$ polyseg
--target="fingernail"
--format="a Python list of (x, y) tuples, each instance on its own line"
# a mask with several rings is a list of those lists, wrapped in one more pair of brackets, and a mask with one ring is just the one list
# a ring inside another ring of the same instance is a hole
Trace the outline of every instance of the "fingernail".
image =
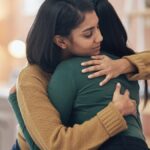
[(117, 85), (118, 86), (122, 85), (118, 82)]
[(89, 79), (92, 78), (92, 75), (89, 75), (88, 77)]
[(81, 63), (81, 66), (84, 66), (85, 64), (86, 63)]
[(83, 68), (82, 73), (85, 73), (86, 71), (86, 69), (84, 69)]
[(130, 90), (126, 89), (126, 92), (129, 93), (129, 91)]
[(102, 86), (104, 84), (102, 82), (98, 85)]

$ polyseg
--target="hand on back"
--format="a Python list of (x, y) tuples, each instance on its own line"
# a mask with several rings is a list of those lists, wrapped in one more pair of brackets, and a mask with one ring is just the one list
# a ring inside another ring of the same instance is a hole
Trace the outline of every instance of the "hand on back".
[(83, 73), (90, 72), (94, 72), (89, 75), (88, 78), (94, 78), (105, 75), (105, 79), (101, 82), (100, 81), (100, 86), (102, 86), (108, 82), (112, 79), (117, 77), (122, 74), (134, 71), (133, 69), (135, 69), (133, 65), (126, 59), (122, 58), (122, 59), (113, 60), (107, 56), (105, 55), (99, 55), (95, 56), (91, 56), (92, 60), (84, 62), (81, 65), (86, 67), (88, 67), (82, 70)]
[(113, 95), (112, 101), (115, 106), (120, 112), (123, 116), (130, 115), (135, 115), (136, 117), (137, 110), (136, 105), (136, 101), (130, 98), (130, 94), (128, 90), (125, 91), (124, 94), (122, 94), (120, 93), (121, 87), (120, 83), (117, 83), (116, 88)]

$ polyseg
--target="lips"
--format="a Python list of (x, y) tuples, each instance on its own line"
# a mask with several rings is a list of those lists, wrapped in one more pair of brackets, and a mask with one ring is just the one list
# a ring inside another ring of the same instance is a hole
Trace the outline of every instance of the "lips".
[(98, 46), (93, 48), (93, 50), (100, 50), (100, 45)]
[(99, 45), (93, 48), (93, 55), (99, 55), (100, 53), (100, 45)]
[(97, 46), (92, 49), (96, 50), (94, 49), (100, 49), (100, 45)]

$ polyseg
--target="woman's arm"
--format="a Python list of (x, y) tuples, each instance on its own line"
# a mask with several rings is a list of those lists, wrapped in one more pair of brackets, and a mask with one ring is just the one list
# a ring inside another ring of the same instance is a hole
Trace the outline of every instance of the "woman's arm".
[(96, 71), (89, 76), (89, 78), (94, 78), (99, 76), (106, 75), (106, 78), (99, 84), (102, 85), (106, 84), (109, 80), (118, 76), (122, 74), (127, 74), (129, 79), (131, 80), (150, 79), (150, 51), (146, 51), (144, 52), (139, 53), (132, 55), (123, 57), (123, 58), (115, 60), (113, 60), (108, 57), (104, 55), (93, 56), (92, 58), (93, 60), (85, 62), (82, 63), (83, 66), (89, 66), (90, 64), (90, 67), (86, 68), (83, 70), (82, 71), (83, 73)]
[[(47, 94), (47, 88), (48, 78), (44, 74), (38, 67), (34, 66), (29, 66), (22, 71), (18, 79), (17, 92), (19, 106), (26, 126), (31, 136), (40, 149), (48, 150), (49, 149), (57, 149), (61, 148), (66, 150), (75, 149), (88, 149), (96, 147), (105, 141), (110, 137), (125, 129), (126, 129), (126, 124), (122, 117), (116, 109), (111, 104), (101, 112), (99, 113), (93, 118), (89, 121), (86, 122), (81, 125), (76, 125), (72, 128), (67, 128), (62, 125), (59, 114), (49, 101)], [(93, 138), (88, 138), (87, 135), (89, 135)], [(111, 124), (107, 123), (111, 119)], [(115, 128), (111, 128), (113, 123), (114, 127)]]
[(143, 79), (146, 80), (150, 79), (150, 51), (147, 51), (139, 53), (132, 55), (123, 57), (126, 59), (132, 64), (133, 67), (133, 64), (136, 68), (137, 72), (131, 71), (133, 72), (129, 71), (131, 72), (127, 72), (125, 73), (129, 73), (128, 76), (129, 79), (134, 80), (139, 80)]
[(17, 93), (18, 101), (21, 113), (27, 129), (28, 129), (29, 133), (33, 139), (40, 149), (48, 150), (49, 149), (58, 150), (61, 146), (61, 149), (70, 150), (70, 149), (74, 150), (78, 149), (79, 150), (95, 148), (101, 144), (114, 135), (126, 129), (126, 124), (121, 114), (116, 108), (117, 105), (111, 104), (109, 105), (90, 120), (80, 125), (75, 124), (72, 128), (68, 128), (62, 125), (59, 114), (50, 102), (47, 95), (47, 88), (48, 78), (38, 67), (33, 65), (34, 66), (29, 66), (23, 70), (20, 74), (18, 81), (17, 89)]
[[(20, 132), (22, 133), (18, 133), (18, 136), (23, 136), (22, 138), (22, 142), (24, 137), (25, 137), (25, 140), (26, 142), (23, 142), (25, 143), (27, 142), (28, 144), (27, 146), (26, 144), (26, 147), (29, 146), (29, 149), (39, 150), (39, 149), (35, 143), (32, 139), (26, 128), (25, 124), (23, 119), (18, 105), (16, 93), (14, 92), (11, 94), (10, 94), (8, 99), (10, 104), (11, 104), (12, 109), (13, 109), (19, 124), (20, 130), (21, 128)], [(27, 148), (23, 148), (25, 147), (21, 145), (21, 149), (25, 149)], [(19, 138), (19, 142), (20, 144), (20, 140)]]

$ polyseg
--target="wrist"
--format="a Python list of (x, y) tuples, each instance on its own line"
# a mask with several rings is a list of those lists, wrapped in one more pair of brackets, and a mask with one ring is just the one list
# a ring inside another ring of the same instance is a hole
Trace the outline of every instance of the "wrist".
[(136, 66), (135, 68), (134, 64), (131, 63), (131, 62), (124, 58), (122, 58), (118, 60), (119, 62), (118, 63), (121, 67), (120, 66), (121, 74), (124, 74), (134, 72), (136, 71)]
[(115, 108), (119, 111), (122, 116), (124, 115), (124, 112), (122, 110), (122, 105), (121, 107), (120, 102), (115, 101), (113, 102), (112, 102)]

